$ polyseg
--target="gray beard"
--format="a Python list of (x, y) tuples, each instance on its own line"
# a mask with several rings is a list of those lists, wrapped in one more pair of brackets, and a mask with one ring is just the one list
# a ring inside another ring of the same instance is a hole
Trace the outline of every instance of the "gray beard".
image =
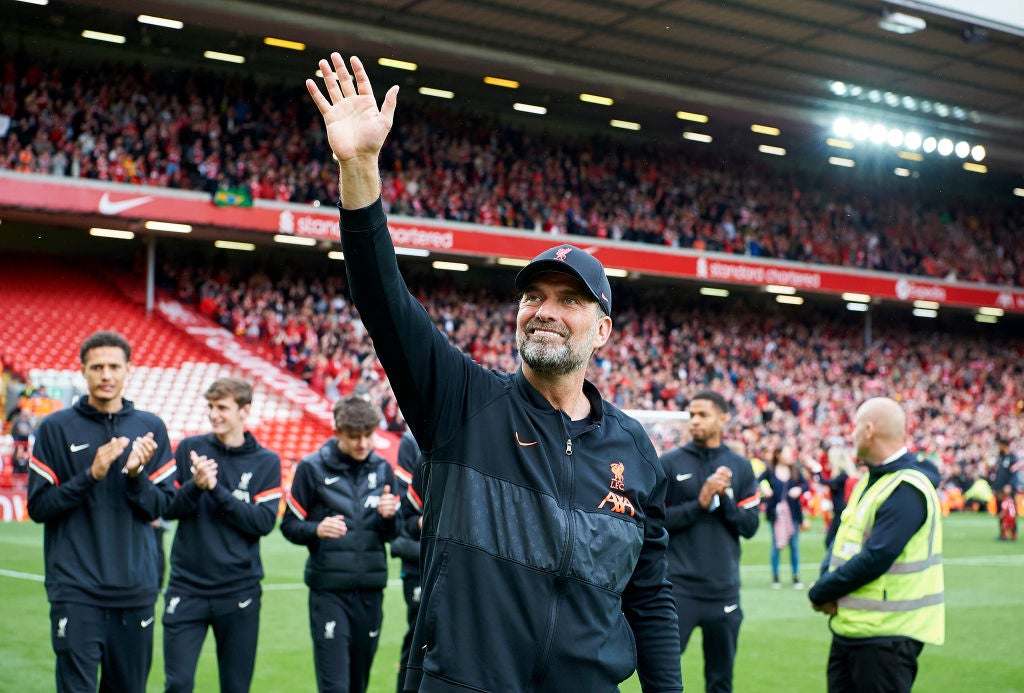
[[(540, 374), (552, 376), (563, 376), (585, 368), (594, 354), (584, 350), (570, 341), (564, 344), (556, 345), (529, 340), (525, 334), (517, 334), (517, 343), (522, 360), (534, 371)], [(586, 343), (591, 343), (596, 335), (597, 322), (586, 337)]]

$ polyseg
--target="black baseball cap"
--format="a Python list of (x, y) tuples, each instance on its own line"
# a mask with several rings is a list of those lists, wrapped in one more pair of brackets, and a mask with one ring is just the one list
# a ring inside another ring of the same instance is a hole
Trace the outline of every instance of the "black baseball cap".
[(599, 303), (606, 314), (611, 316), (611, 288), (603, 265), (589, 253), (572, 245), (565, 244), (551, 248), (537, 256), (517, 274), (514, 285), (517, 292), (522, 292), (534, 277), (543, 272), (557, 272), (578, 278), (586, 287), (591, 296)]

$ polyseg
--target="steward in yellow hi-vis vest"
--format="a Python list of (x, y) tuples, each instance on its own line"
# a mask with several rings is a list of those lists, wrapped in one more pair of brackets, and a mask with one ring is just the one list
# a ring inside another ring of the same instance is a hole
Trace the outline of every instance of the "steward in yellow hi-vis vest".
[(916, 677), (918, 656), (926, 643), (939, 645), (945, 641), (944, 622), (941, 513), (935, 488), (940, 478), (937, 468), (928, 460), (920, 460), (904, 446), (906, 419), (898, 403), (888, 398), (873, 398), (857, 410), (853, 440), (857, 459), (867, 465), (868, 472), (853, 490), (835, 538), (826, 555), (820, 577), (808, 593), (813, 608), (831, 616), (830, 625), (833, 635), (827, 674), (829, 692), (910, 691)]
[(870, 536), (877, 508), (903, 483), (912, 484), (927, 500), (927, 519), (906, 545), (903, 552), (882, 576), (837, 600), (838, 611), (829, 623), (833, 632), (852, 638), (886, 635), (905, 635), (929, 644), (941, 645), (944, 641), (942, 549), (942, 528), (937, 495), (931, 481), (917, 469), (902, 469), (884, 475), (868, 489), (868, 479), (862, 479), (853, 492), (832, 548), (830, 570), (835, 570), (859, 554), (863, 544)]

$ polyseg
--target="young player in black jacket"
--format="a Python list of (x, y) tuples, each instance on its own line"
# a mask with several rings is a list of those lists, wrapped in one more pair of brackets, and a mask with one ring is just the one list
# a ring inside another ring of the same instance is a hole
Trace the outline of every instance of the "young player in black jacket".
[(320, 692), (362, 693), (367, 687), (371, 665), (378, 645), (382, 619), (383, 591), (387, 583), (387, 559), (385, 543), (395, 537), (398, 499), (390, 490), (396, 486), (392, 465), (373, 451), (374, 433), (381, 419), (379, 411), (358, 394), (339, 399), (334, 408), (336, 436), (301, 461), (295, 472), (281, 529), (287, 540), (309, 548), (304, 577), (309, 589), (309, 616), (318, 688)]
[(722, 444), (722, 431), (727, 419), (728, 404), (719, 393), (705, 390), (694, 394), (689, 403), (691, 441), (663, 455), (661, 460), (668, 478), (665, 525), (669, 533), (669, 576), (678, 614), (681, 652), (685, 650), (693, 630), (699, 626), (702, 630), (706, 692), (717, 693), (731, 691), (733, 667), (742, 616), (739, 600), (740, 584), (739, 568), (740, 550), (739, 537), (751, 538), (758, 528), (760, 499), (756, 479), (749, 461)]
[(79, 356), (89, 393), (72, 407), (50, 414), (40, 424), (30, 466), (28, 509), (31, 519), (44, 524), (45, 585), (51, 606), (51, 640), (56, 656), (57, 690), (97, 690), (97, 668), (101, 669), (100, 690), (144, 692), (152, 658), (154, 606), (158, 591), (157, 552), (151, 521), (163, 515), (172, 497), (174, 466), (165, 425), (156, 415), (136, 409), (121, 395), (130, 370), (131, 347), (124, 337), (114, 332), (97, 332), (82, 343)]
[(612, 330), (610, 285), (601, 262), (580, 248), (562, 244), (540, 254), (517, 275), (516, 340), (524, 364), (515, 374), (485, 370), (449, 343), (402, 281), (381, 202), (378, 159), (394, 115), (398, 87), (389, 90), (379, 111), (366, 72), (357, 58), (351, 58), (354, 80), (339, 53), (320, 63), (329, 100), (310, 79), (306, 84), (323, 118), (340, 170), (342, 241), (350, 290), (403, 412), (423, 452), (422, 598), (405, 685), (406, 690), (566, 691), (611, 692), (636, 669), (645, 692), (681, 690), (677, 618), (666, 573), (667, 534), (664, 529), (665, 474), (643, 426), (606, 401), (584, 375), (595, 351), (608, 341)]
[(197, 663), (208, 628), (212, 628), (216, 642), (221, 692), (248, 691), (252, 680), (257, 642), (263, 572), (258, 541), (274, 529), (281, 492), (281, 467), (278, 455), (260, 445), (244, 426), (251, 409), (253, 386), (245, 380), (227, 377), (214, 381), (205, 393), (212, 433), (186, 438), (179, 443), (175, 456), (179, 489), (164, 518), (179, 520), (171, 551), (171, 569), (162, 621), (164, 626), (165, 692), (192, 691)]

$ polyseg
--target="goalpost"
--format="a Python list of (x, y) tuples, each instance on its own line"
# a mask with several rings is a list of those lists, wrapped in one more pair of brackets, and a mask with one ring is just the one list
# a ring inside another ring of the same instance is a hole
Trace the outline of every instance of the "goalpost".
[(690, 416), (688, 411), (646, 410), (631, 409), (623, 411), (641, 423), (648, 434), (659, 456), (683, 444), (689, 440), (689, 420)]

